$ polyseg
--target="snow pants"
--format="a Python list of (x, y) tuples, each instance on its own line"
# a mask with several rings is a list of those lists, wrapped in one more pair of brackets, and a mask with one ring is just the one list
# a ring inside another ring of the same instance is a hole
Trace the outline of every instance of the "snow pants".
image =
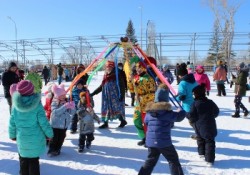
[(20, 175), (40, 175), (40, 168), (39, 161), (39, 157), (35, 158), (27, 158), (19, 156), (20, 166)]
[(139, 175), (151, 175), (152, 172), (155, 166), (156, 165), (161, 154), (166, 158), (169, 164), (170, 174), (173, 175), (184, 175), (183, 172), (181, 165), (179, 161), (178, 155), (173, 145), (163, 148), (155, 148), (149, 147), (148, 150), (148, 155), (147, 159), (144, 164), (141, 168), (138, 174)]

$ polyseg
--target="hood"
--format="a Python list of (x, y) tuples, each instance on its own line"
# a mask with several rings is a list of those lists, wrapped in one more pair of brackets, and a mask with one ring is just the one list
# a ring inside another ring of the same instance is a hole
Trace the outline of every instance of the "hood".
[(182, 77), (181, 81), (185, 81), (191, 83), (197, 82), (196, 81), (193, 74), (191, 73), (189, 74), (188, 74), (183, 77)]
[(162, 114), (166, 112), (167, 111), (171, 111), (172, 109), (172, 105), (168, 102), (149, 102), (146, 107), (145, 109), (147, 113), (148, 111), (152, 117), (157, 117), (157, 116)]
[(41, 104), (41, 95), (40, 93), (36, 93), (32, 95), (28, 96), (22, 96), (20, 93), (16, 92), (13, 95), (12, 99), (13, 103), (12, 104), (14, 108), (16, 108), (17, 111), (24, 112), (28, 112), (33, 110), (37, 107), (40, 102)]

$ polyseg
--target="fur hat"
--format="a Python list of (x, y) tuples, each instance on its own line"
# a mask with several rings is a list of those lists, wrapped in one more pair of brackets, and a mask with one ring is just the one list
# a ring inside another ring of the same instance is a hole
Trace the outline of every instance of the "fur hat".
[(204, 85), (204, 84), (200, 85), (199, 85), (195, 87), (194, 87), (192, 91), (195, 97), (195, 98), (199, 98), (207, 96), (206, 95), (206, 89)]
[(15, 83), (10, 86), (10, 91), (9, 89), (10, 92), (11, 97), (15, 91), (16, 93), (17, 89), (17, 84)]
[(155, 97), (154, 102), (169, 102), (169, 89), (166, 84), (160, 84), (157, 89), (155, 93)]
[(237, 66), (241, 69), (243, 69), (245, 67), (245, 63), (243, 62), (242, 62)]
[(108, 60), (105, 65), (107, 67), (114, 68), (115, 66), (115, 65), (114, 61), (110, 61)]
[(58, 98), (63, 95), (66, 95), (66, 90), (65, 92), (64, 86), (65, 85), (61, 84), (59, 86), (55, 84), (52, 86), (52, 92), (53, 92), (55, 97)]
[(185, 63), (181, 63), (177, 71), (177, 74), (183, 76), (184, 76), (188, 74), (187, 65)]
[(16, 89), (21, 95), (26, 96), (32, 95), (34, 92), (34, 85), (30, 82), (32, 81), (27, 80), (23, 80), (19, 82), (18, 81), (18, 85), (17, 83)]
[(11, 67), (17, 67), (16, 63), (14, 62), (10, 62), (8, 66), (9, 70)]
[(222, 60), (218, 60), (217, 63), (218, 67), (219, 66), (223, 65), (223, 61)]
[(86, 92), (81, 92), (79, 95), (80, 99), (81, 98), (84, 96), (86, 96)]

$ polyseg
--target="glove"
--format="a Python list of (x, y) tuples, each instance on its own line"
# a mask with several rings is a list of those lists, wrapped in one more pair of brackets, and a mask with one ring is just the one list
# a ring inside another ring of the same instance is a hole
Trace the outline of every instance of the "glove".
[(207, 96), (209, 96), (209, 91), (206, 92)]

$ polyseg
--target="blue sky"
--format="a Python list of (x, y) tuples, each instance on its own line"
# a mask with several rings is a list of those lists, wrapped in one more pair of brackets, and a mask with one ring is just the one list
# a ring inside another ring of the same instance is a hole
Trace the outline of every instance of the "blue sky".
[[(27, 39), (44, 38), (42, 39), (61, 37), (86, 36), (114, 35), (125, 34), (129, 19), (133, 21), (136, 36), (140, 41), (141, 29), (141, 21), (142, 25), (143, 35), (145, 35), (148, 20), (154, 21), (156, 33), (186, 33), (213, 32), (214, 15), (208, 6), (204, 5), (201, 0), (87, 0), (31, 0), (0, 0), (0, 40), (4, 41), (15, 40), (15, 32), (14, 23), (7, 18), (8, 15), (16, 22), (17, 30), (17, 36), (18, 40), (23, 39)], [(250, 0), (241, 0), (242, 4), (235, 15), (235, 32), (250, 32), (250, 20), (249, 16)], [(191, 36), (187, 41), (188, 45), (191, 41)], [(168, 53), (167, 57), (176, 54)], [(12, 52), (12, 56), (8, 55), (5, 57), (14, 57)], [(187, 46), (186, 50), (189, 50), (190, 46)], [(188, 52), (182, 54), (187, 56)], [(206, 54), (206, 51), (200, 54)], [(248, 40), (243, 42), (249, 42)], [(208, 50), (206, 48), (202, 50)]]
[[(157, 33), (164, 32), (208, 32), (212, 31), (214, 16), (210, 9), (199, 0), (125, 0), (88, 0), (43, 0), (39, 1), (31, 0), (0, 0), (0, 40), (10, 40), (15, 39), (14, 27), (12, 22), (6, 18), (9, 16), (16, 22), (18, 34), (18, 39), (48, 38), (49, 37), (67, 37), (84, 35), (88, 36), (95, 35), (112, 35), (125, 33), (127, 25), (129, 19), (132, 19), (137, 35), (140, 35), (141, 19), (141, 9), (138, 7), (142, 6), (142, 14), (143, 32), (146, 28), (147, 20), (152, 20), (155, 24)], [(235, 30), (241, 32), (248, 32), (250, 29), (250, 20), (249, 16), (250, 0), (245, 0), (235, 15)]]

